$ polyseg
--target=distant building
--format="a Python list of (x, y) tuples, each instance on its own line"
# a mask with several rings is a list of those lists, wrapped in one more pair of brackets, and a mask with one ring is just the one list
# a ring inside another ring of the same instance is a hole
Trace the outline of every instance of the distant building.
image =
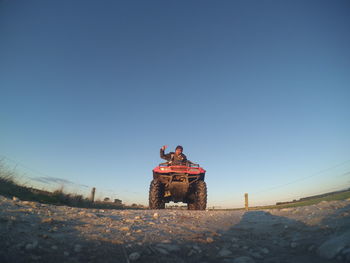
[(110, 202), (110, 198), (109, 197), (105, 197), (103, 201), (106, 202)]

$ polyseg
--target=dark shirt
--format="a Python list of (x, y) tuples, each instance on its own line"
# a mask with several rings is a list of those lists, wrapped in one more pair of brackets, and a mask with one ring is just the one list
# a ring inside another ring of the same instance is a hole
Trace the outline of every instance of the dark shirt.
[(182, 152), (180, 155), (176, 155), (175, 152), (171, 152), (167, 154), (165, 154), (163, 149), (160, 149), (160, 157), (163, 159), (167, 160), (172, 165), (185, 165), (187, 162), (187, 157)]

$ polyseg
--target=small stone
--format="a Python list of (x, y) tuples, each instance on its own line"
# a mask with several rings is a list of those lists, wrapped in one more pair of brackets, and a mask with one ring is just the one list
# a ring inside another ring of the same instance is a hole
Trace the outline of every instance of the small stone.
[(52, 224), (54, 222), (53, 218), (45, 218), (41, 220), (41, 223), (48, 223)]
[(55, 245), (53, 245), (52, 247), (51, 245), (51, 249), (56, 250), (59, 248)]
[(239, 248), (239, 244), (236, 243), (232, 245), (232, 248), (237, 249)]
[(211, 243), (214, 242), (214, 239), (210, 237), (207, 237), (206, 240), (207, 243)]
[(240, 256), (242, 257), (235, 258), (233, 261), (233, 263), (255, 263), (255, 262), (252, 258), (245, 256)]
[(193, 245), (192, 248), (199, 253), (203, 252), (202, 251), (201, 248), (197, 245)]
[(253, 252), (249, 254), (254, 258), (258, 259), (262, 259), (264, 257), (258, 252)]
[(123, 227), (121, 227), (120, 230), (123, 231), (129, 231), (130, 230), (129, 227), (125, 226)]
[(232, 253), (230, 250), (229, 250), (225, 248), (224, 248), (220, 250), (217, 256), (220, 257), (227, 257), (233, 254)]
[(261, 248), (260, 251), (264, 254), (268, 254), (269, 252), (270, 251), (266, 248)]
[(309, 252), (310, 250), (310, 252), (314, 250), (315, 249), (315, 245), (311, 245), (308, 249)]
[(28, 243), (25, 247), (26, 250), (31, 250), (35, 249), (38, 245), (38, 241), (34, 240), (36, 241), (31, 242), (33, 243)]
[(94, 218), (97, 217), (95, 214), (91, 213), (87, 213), (85, 216), (90, 218)]
[(16, 202), (20, 200), (16, 197), (14, 196), (13, 196), (12, 200)]
[(25, 247), (26, 250), (32, 250), (33, 248), (32, 244), (30, 243), (31, 244), (27, 244)]
[(164, 255), (169, 255), (169, 253), (166, 249), (159, 247), (154, 248), (160, 253)]
[(134, 252), (129, 255), (129, 259), (132, 261), (134, 261), (138, 260), (141, 256), (139, 252)]
[(70, 252), (64, 251), (63, 255), (64, 253), (64, 256), (69, 256), (70, 254), (68, 253)]
[(82, 248), (82, 246), (78, 244), (77, 243), (74, 247), (74, 251), (78, 253), (81, 252)]
[(159, 244), (158, 243), (157, 248), (161, 248), (165, 249), (170, 252), (177, 252), (181, 250), (179, 246), (178, 245), (170, 244), (160, 243), (162, 244)]
[(236, 237), (232, 237), (234, 238), (231, 238), (231, 242), (235, 243), (239, 241), (240, 240)]
[(158, 213), (154, 213), (153, 216), (153, 218), (157, 219), (159, 216), (159, 214)]
[(298, 244), (295, 242), (291, 242), (290, 245), (291, 248), (296, 248)]

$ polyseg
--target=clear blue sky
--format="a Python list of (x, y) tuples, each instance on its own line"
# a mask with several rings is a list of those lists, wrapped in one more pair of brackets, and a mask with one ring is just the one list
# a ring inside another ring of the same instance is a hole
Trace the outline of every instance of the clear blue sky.
[(149, 186), (153, 167), (160, 163), (159, 148), (166, 143), (172, 151), (177, 144), (184, 145), (184, 152), (190, 160), (200, 163), (207, 171), (208, 199), (210, 206), (234, 207), (243, 205), (243, 192), (250, 193), (252, 204), (269, 203), (350, 186), (350, 140), (350, 1), (0, 1), (0, 155), (11, 158), (10, 165), (18, 162), (17, 170), (29, 177), (51, 177), (71, 181), (79, 188), (96, 186), (100, 193), (109, 189), (126, 203), (147, 203)]

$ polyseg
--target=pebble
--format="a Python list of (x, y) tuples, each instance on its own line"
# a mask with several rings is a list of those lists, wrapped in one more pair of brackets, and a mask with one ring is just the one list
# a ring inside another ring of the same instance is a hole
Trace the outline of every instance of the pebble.
[(68, 253), (70, 252), (64, 251), (63, 255), (64, 253), (64, 256), (69, 256), (70, 254)]
[(193, 245), (192, 248), (199, 253), (203, 252), (202, 251), (201, 248), (197, 245)]
[(224, 248), (220, 250), (217, 256), (220, 257), (227, 257), (233, 254), (232, 253), (230, 250), (229, 250), (225, 248)]
[(128, 231), (131, 229), (129, 227), (125, 226), (123, 227), (121, 227), (120, 230), (123, 231)]
[(310, 247), (309, 245), (308, 251), (310, 251), (310, 252), (314, 250), (315, 249), (315, 245), (311, 245)]
[(207, 237), (206, 240), (207, 243), (211, 243), (214, 242), (214, 239), (210, 237)]
[(166, 249), (159, 247), (154, 248), (160, 253), (164, 255), (169, 255), (169, 253)]
[(257, 259), (261, 259), (264, 257), (258, 252), (253, 252), (249, 254), (251, 255), (251, 256)]
[(196, 252), (194, 249), (191, 249), (187, 254), (188, 258), (189, 257), (193, 255), (197, 253)]
[(33, 241), (32, 243), (28, 243), (25, 247), (26, 250), (31, 250), (35, 249), (38, 245), (38, 241)]
[(51, 249), (56, 250), (59, 248), (55, 245), (53, 245), (52, 247), (51, 245)]
[(132, 261), (134, 261), (138, 260), (141, 256), (142, 255), (138, 252), (134, 252), (129, 255), (129, 259)]
[(82, 248), (82, 246), (78, 244), (77, 243), (74, 247), (74, 251), (78, 253), (81, 252)]
[(291, 242), (290, 245), (291, 248), (296, 248), (298, 246), (297, 242)]
[(159, 216), (159, 214), (158, 213), (154, 213), (153, 216), (153, 218), (157, 219)]
[(54, 219), (50, 217), (49, 218), (45, 218), (41, 220), (41, 223), (51, 223), (51, 225), (54, 221)]
[(177, 245), (172, 244), (168, 244), (160, 243), (162, 244), (159, 244), (158, 243), (157, 248), (161, 248), (165, 249), (170, 252), (177, 252), (181, 250), (181, 248)]
[(260, 251), (264, 254), (268, 254), (269, 252), (270, 251), (266, 248), (261, 248)]
[(12, 200), (16, 202), (20, 200), (16, 197), (14, 196), (13, 196)]
[(231, 242), (235, 243), (239, 241), (240, 240), (236, 237), (232, 237), (234, 238), (231, 238)]

